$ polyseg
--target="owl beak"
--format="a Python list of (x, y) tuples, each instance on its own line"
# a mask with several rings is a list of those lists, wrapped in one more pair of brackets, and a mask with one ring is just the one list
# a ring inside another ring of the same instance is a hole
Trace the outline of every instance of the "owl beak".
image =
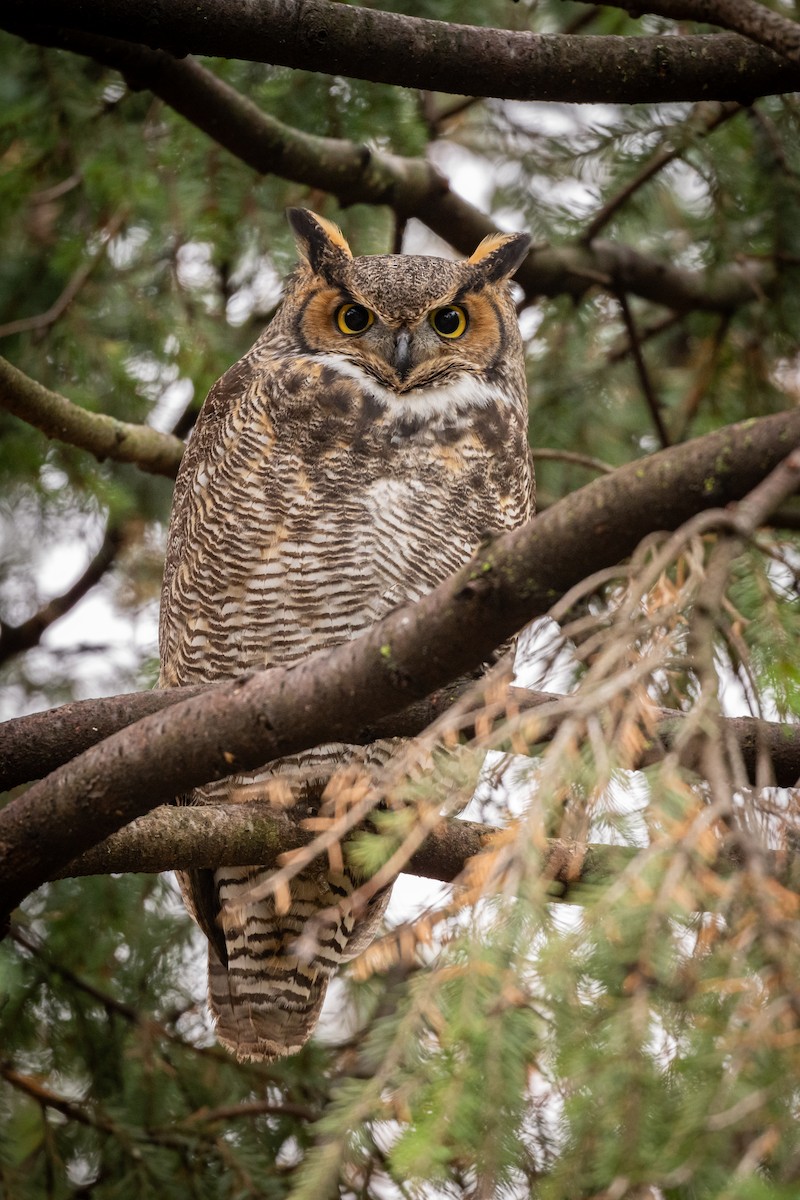
[(393, 365), (397, 373), (401, 379), (406, 376), (411, 366), (411, 354), (410, 350), (411, 336), (409, 330), (402, 330), (396, 334), (393, 361)]

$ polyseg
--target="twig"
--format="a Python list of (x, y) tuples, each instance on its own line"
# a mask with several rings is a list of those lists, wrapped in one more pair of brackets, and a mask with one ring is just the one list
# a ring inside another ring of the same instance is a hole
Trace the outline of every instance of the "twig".
[(547, 460), (564, 462), (577, 465), (604, 474), (611, 474), (615, 469), (612, 465), (594, 457), (575, 452), (550, 448), (534, 447), (531, 451), (534, 461), (543, 461)]
[(736, 102), (700, 102), (694, 108), (680, 129), (681, 140), (676, 144), (661, 146), (629, 181), (601, 207), (591, 220), (581, 236), (583, 242), (590, 243), (633, 195), (659, 172), (676, 159), (683, 156), (692, 140), (704, 137), (742, 110), (742, 106)]
[(660, 403), (654, 389), (643, 355), (641, 346), (628, 301), (624, 293), (620, 292), (617, 298), (621, 308), (637, 373), (662, 448), (667, 448), (670, 444), (670, 439), (663, 420)]
[[(677, 311), (668, 313), (644, 326), (638, 333), (638, 343), (642, 345), (679, 324), (684, 318), (684, 312)], [(632, 352), (632, 344), (629, 338), (619, 337), (608, 352), (606, 360), (609, 365), (620, 362)]]
[(215, 1108), (200, 1108), (176, 1124), (180, 1128), (190, 1127), (200, 1124), (207, 1125), (223, 1121), (227, 1123), (241, 1117), (255, 1117), (265, 1115), (285, 1115), (312, 1122), (319, 1118), (320, 1113), (305, 1105), (289, 1102), (273, 1102), (265, 1099), (222, 1106)]
[(68, 612), (99, 582), (114, 563), (124, 539), (123, 530), (111, 527), (107, 530), (99, 549), (76, 582), (62, 594), (50, 600), (34, 614), (18, 625), (11, 625), (0, 621), (0, 664), (6, 662), (10, 657), (27, 650), (38, 644), (45, 631), (56, 621)]
[(74, 1101), (53, 1091), (39, 1080), (16, 1071), (8, 1064), (0, 1062), (0, 1075), (15, 1089), (24, 1093), (43, 1107), (52, 1109), (61, 1113), (69, 1119), (83, 1125), (119, 1137), (120, 1130), (111, 1119), (91, 1106), (79, 1101)]
[(121, 208), (98, 233), (102, 244), (86, 262), (77, 268), (60, 295), (45, 312), (13, 321), (0, 326), (0, 339), (21, 333), (31, 331), (40, 333), (58, 320), (76, 297), (100, 262), (104, 252), (110, 241), (120, 229), (127, 215), (127, 208)]
[(681, 441), (686, 435), (703, 399), (713, 379), (716, 368), (731, 322), (730, 314), (723, 314), (720, 318), (713, 340), (710, 352), (705, 356), (694, 382), (681, 403), (678, 422), (672, 421), (675, 441)]

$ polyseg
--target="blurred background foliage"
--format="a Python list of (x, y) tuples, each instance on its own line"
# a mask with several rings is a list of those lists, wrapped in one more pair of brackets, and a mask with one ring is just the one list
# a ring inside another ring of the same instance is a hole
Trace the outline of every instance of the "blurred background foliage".
[[(767, 897), (775, 911), (727, 941), (718, 933), (724, 919), (698, 917), (691, 891), (649, 913), (637, 903), (637, 887), (659, 896), (668, 866), (659, 860), (647, 881), (624, 880), (602, 907), (570, 917), (537, 882), (455, 919), (453, 941), (431, 989), (424, 943), (382, 975), (336, 986), (322, 1038), (275, 1067), (239, 1066), (215, 1046), (204, 1013), (202, 951), (169, 880), (144, 877), (61, 881), (31, 897), (0, 950), (0, 1055), (6, 1083), (0, 1099), (0, 1195), (16, 1198), (375, 1196), (705, 1197), (794, 1200), (800, 1176), (796, 1137), (797, 1022), (777, 976), (798, 958), (783, 937), (797, 922), (788, 894)], [(296, 255), (283, 212), (303, 204), (340, 223), (356, 253), (452, 253), (418, 220), (359, 203), (341, 211), (331, 196), (274, 176), (260, 177), (146, 91), (132, 91), (112, 69), (0, 33), (0, 352), (36, 380), (90, 410), (186, 435), (211, 383), (252, 343), (273, 311)], [(266, 112), (297, 129), (432, 159), (456, 189), (504, 228), (528, 229), (535, 244), (578, 245), (603, 205), (621, 199), (596, 234), (692, 272), (748, 261), (774, 264), (775, 287), (732, 310), (674, 313), (632, 296), (627, 298), (651, 389), (671, 441), (797, 404), (800, 145), (796, 96), (769, 97), (714, 118), (709, 105), (578, 106), (456, 98), (236, 61), (206, 60), (207, 66)], [(150, 687), (155, 678), (157, 604), (171, 484), (131, 467), (99, 462), (0, 411), (0, 619), (16, 626), (69, 587), (112, 533), (115, 553), (96, 586), (32, 647), (1, 662), (4, 718), (76, 698)], [(589, 284), (583, 299), (519, 297), (530, 384), (532, 446), (600, 461), (540, 455), (537, 469), (542, 506), (661, 444), (619, 299)], [(752, 686), (771, 696), (782, 718), (798, 715), (796, 578), (768, 558), (740, 567), (731, 596), (753, 664)], [(617, 11), (565, 4), (423, 1), (402, 6), (407, 14), (519, 29), (631, 33), (641, 27)], [(679, 823), (688, 794), (667, 778), (660, 793), (673, 799), (650, 825)], [(737, 1171), (760, 1137), (772, 1170)], [(664, 697), (675, 704), (692, 689), (678, 675), (662, 680)], [(747, 959), (764, 919), (767, 966)], [(746, 1053), (730, 1031), (752, 1026), (760, 1048)], [(661, 157), (670, 159), (623, 199), (627, 185)], [(523, 878), (538, 879), (533, 843)]]

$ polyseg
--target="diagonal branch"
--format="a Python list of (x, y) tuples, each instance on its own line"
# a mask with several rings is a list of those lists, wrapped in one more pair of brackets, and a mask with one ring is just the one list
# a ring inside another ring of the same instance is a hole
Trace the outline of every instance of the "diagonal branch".
[(60, 319), (84, 286), (101, 261), (104, 253), (110, 242), (121, 229), (127, 214), (127, 207), (122, 207), (95, 235), (99, 243), (99, 248), (93, 252), (87, 251), (88, 257), (73, 274), (60, 294), (46, 311), (0, 325), (0, 339), (26, 332), (34, 332), (40, 334)]
[[(345, 206), (355, 203), (387, 204), (402, 218), (415, 217), (467, 256), (496, 227), (489, 217), (450, 190), (447, 182), (426, 159), (406, 158), (345, 140), (301, 133), (267, 114), (202, 65), (141, 46), (59, 30), (48, 32), (48, 42), (89, 56), (121, 72), (133, 88), (148, 88), (193, 124), (260, 174), (273, 174), (331, 193)], [(529, 298), (567, 294), (577, 298), (598, 284), (617, 294), (630, 293), (677, 310), (704, 309), (727, 313), (770, 292), (776, 273), (772, 262), (736, 262), (698, 273), (644, 256), (631, 248), (596, 239), (589, 245), (536, 248), (529, 253), (515, 277)]]
[(697, 104), (687, 119), (672, 136), (671, 140), (659, 147), (631, 178), (595, 213), (582, 233), (582, 242), (591, 243), (599, 233), (636, 192), (674, 161), (683, 156), (690, 145), (708, 136), (721, 125), (742, 111), (742, 106), (736, 102), (716, 103), (701, 102)]
[(0, 358), (0, 407), (37, 428), (46, 435), (87, 450), (101, 460), (109, 458), (116, 461), (134, 463), (143, 470), (172, 478), (176, 474), (184, 447), (180, 439), (148, 427), (121, 421), (102, 413), (94, 413), (80, 407), (61, 395), (51, 391), (19, 370), (5, 359)]
[(662, 449), (672, 444), (665, 425), (660, 401), (656, 393), (644, 356), (639, 336), (627, 298), (624, 293), (620, 293), (618, 298), (628, 336), (637, 375)]
[(255, 61), (462, 96), (466, 85), (471, 95), (523, 100), (630, 103), (712, 99), (744, 99), (798, 89), (800, 77), (796, 66), (734, 34), (674, 38), (586, 36), (516, 32), (435, 21), (323, 0), (285, 0), (278, 4), (244, 4), (237, 0), (170, 0), (169, 4), (142, 5), (140, 0), (81, 0), (80, 5), (62, 0), (40, 0), (34, 7), (24, 0), (3, 0), (2, 27), (36, 41), (45, 41), (64, 28), (144, 44), (182, 56), (190, 53)]
[(72, 609), (104, 576), (115, 561), (124, 536), (120, 528), (108, 527), (100, 547), (77, 580), (64, 592), (48, 601), (36, 612), (18, 625), (11, 625), (0, 620), (0, 666), (16, 654), (24, 652), (39, 643), (45, 631), (56, 621)]
[(800, 444), (800, 410), (738, 424), (636, 462), (594, 482), (555, 505), (532, 522), (482, 547), (476, 558), (417, 603), (397, 609), (359, 639), (316, 654), (290, 668), (275, 668), (233, 680), (146, 718), (91, 749), (7, 805), (0, 815), (0, 904), (9, 912), (24, 896), (84, 850), (139, 815), (206, 781), (255, 769), (267, 762), (328, 741), (347, 741), (356, 729), (403, 707), (485, 662), (494, 649), (586, 576), (629, 555), (648, 532), (676, 527), (696, 513), (742, 498)]

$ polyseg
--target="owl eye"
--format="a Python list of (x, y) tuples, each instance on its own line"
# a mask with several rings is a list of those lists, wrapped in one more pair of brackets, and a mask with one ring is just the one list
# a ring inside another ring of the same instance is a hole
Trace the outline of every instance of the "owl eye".
[(374, 314), (364, 306), (353, 303), (346, 303), (339, 308), (336, 315), (337, 326), (343, 334), (352, 335), (361, 333), (371, 326), (374, 320)]
[(452, 339), (460, 337), (465, 331), (467, 326), (467, 312), (459, 306), (449, 305), (433, 310), (429, 318), (431, 324), (435, 331), (443, 337)]

